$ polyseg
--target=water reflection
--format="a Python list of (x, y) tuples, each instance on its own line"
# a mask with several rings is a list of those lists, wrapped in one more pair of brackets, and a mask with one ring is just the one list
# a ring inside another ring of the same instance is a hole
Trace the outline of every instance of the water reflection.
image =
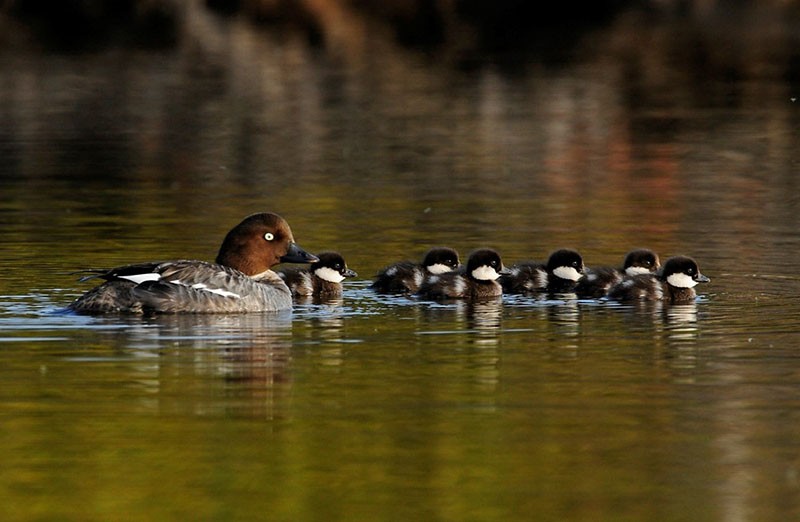
[(294, 342), (313, 352), (322, 365), (329, 367), (338, 367), (344, 363), (346, 355), (345, 344), (359, 341), (348, 337), (345, 333), (345, 327), (348, 311), (344, 306), (344, 298), (323, 298), (306, 296), (296, 298), (295, 319), (301, 328), (295, 328)]
[(668, 368), (675, 382), (691, 383), (696, 381), (699, 372), (703, 370), (703, 362), (698, 346), (701, 324), (698, 315), (698, 303), (672, 304), (656, 301), (649, 301), (623, 304), (612, 302), (602, 303), (605, 308), (622, 315), (623, 321), (619, 326), (625, 335), (640, 339), (641, 349), (646, 351)]
[[(139, 320), (133, 319), (126, 320), (125, 339), (120, 355), (133, 357), (140, 362), (132, 365), (131, 370), (148, 398), (147, 404), (160, 414), (233, 415), (274, 418), (280, 410), (280, 398), (286, 395), (292, 383), (290, 350), (292, 341), (290, 312), (270, 314), (242, 314), (238, 315), (192, 314), (162, 315)], [(179, 390), (195, 388), (195, 393), (185, 394)]]
[(488, 412), (496, 408), (496, 391), (500, 381), (500, 375), (503, 305), (502, 297), (473, 300), (458, 300), (435, 302), (417, 301), (420, 323), (415, 333), (421, 350), (425, 351), (425, 360), (449, 368), (445, 374), (459, 390), (458, 395), (468, 394), (470, 398), (459, 399), (472, 409)]
[(495, 342), (502, 327), (503, 298), (501, 297), (472, 300), (448, 300), (436, 302), (419, 301), (420, 312), (427, 326), (433, 328), (430, 333), (437, 333), (436, 324), (446, 326), (446, 330), (438, 330), (442, 332), (452, 332), (447, 327), (453, 328), (477, 340)]
[[(254, 518), (272, 508), (286, 519), (391, 518), (513, 519), (530, 512), (555, 521), (579, 518), (680, 519), (689, 510), (700, 518), (792, 519), (797, 512), (798, 310), (798, 134), (800, 114), (795, 6), (770, 2), (660, 3), (652, 9), (627, 11), (597, 30), (573, 35), (564, 47), (498, 54), (471, 39), (477, 34), (439, 13), (434, 41), (420, 42), (351, 2), (305, 2), (319, 11), (296, 27), (214, 16), (199, 2), (184, 2), (176, 13), (177, 40), (161, 47), (106, 46), (83, 55), (42, 52), (17, 31), (1, 31), (0, 82), (0, 175), (4, 277), (0, 280), (2, 397), (7, 419), (2, 456), (13, 465), (1, 476), (12, 506), (36, 506), (18, 518), (112, 518), (121, 511), (143, 518), (220, 517), (219, 506), (244, 506), (231, 518)], [(464, 252), (489, 240), (510, 260), (574, 243), (591, 264), (614, 264), (623, 246), (650, 244), (662, 254), (686, 252), (696, 256), (713, 280), (710, 297), (689, 306), (628, 306), (563, 298), (503, 298), (503, 303), (433, 303), (368, 293), (357, 280), (340, 301), (300, 303), (290, 321), (261, 316), (228, 317), (88, 318), (41, 313), (41, 306), (65, 305), (80, 290), (66, 272), (88, 265), (115, 266), (140, 259), (186, 256), (210, 260), (226, 227), (248, 210), (280, 210), (311, 251), (334, 246), (353, 253), (352, 265), (367, 274), (430, 244), (451, 244)], [(75, 500), (75, 485), (84, 485), (78, 502), (92, 513), (58, 511)], [(39, 493), (61, 484), (64, 491), (50, 506)], [(175, 489), (154, 488), (153, 469)], [(98, 469), (115, 486), (97, 483)]]
[(458, 304), (459, 314), (464, 317), (467, 327), (478, 333), (478, 337), (481, 341), (496, 343), (499, 334), (502, 327), (502, 297), (490, 299), (484, 299)]

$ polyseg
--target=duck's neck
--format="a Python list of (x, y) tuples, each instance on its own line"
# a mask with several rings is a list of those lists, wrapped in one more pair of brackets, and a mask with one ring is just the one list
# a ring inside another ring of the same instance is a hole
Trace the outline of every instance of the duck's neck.
[(670, 284), (666, 284), (668, 298), (671, 303), (682, 303), (693, 302), (697, 296), (694, 288), (688, 288), (676, 287)]
[(260, 257), (250, 254), (244, 247), (234, 248), (226, 248), (224, 244), (215, 261), (218, 264), (233, 268), (251, 277), (258, 278), (259, 274), (270, 271), (270, 267), (261, 262), (253, 262)]

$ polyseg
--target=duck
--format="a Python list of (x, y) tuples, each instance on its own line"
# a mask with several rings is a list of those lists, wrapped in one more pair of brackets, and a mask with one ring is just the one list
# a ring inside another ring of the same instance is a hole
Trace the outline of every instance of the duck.
[(378, 293), (393, 294), (413, 294), (417, 292), (424, 281), (429, 276), (442, 274), (460, 268), (459, 256), (456, 250), (448, 247), (433, 247), (426, 252), (421, 263), (416, 263), (412, 261), (402, 261), (391, 264), (378, 272), (370, 288)]
[(106, 281), (79, 297), (68, 306), (72, 311), (83, 314), (127, 313), (136, 314), (181, 313), (233, 313), (278, 311), (292, 308), (291, 290), (271, 268), (281, 262), (312, 263), (318, 261), (317, 257), (307, 252), (296, 243), (288, 223), (276, 213), (263, 212), (250, 215), (229, 231), (223, 240), (214, 263), (197, 260), (177, 260), (148, 262), (126, 265), (110, 269), (88, 270), (82, 272), (91, 274), (80, 279), (85, 281), (97, 278)]
[(304, 268), (295, 267), (282, 269), (277, 272), (291, 290), (293, 296), (337, 297), (342, 295), (342, 281), (347, 278), (357, 277), (357, 273), (348, 268), (343, 256), (339, 252), (328, 251), (316, 253), (319, 260)]
[(502, 296), (502, 287), (497, 280), (506, 272), (499, 254), (495, 250), (487, 248), (480, 248), (469, 255), (466, 267), (457, 270), (431, 275), (423, 281), (416, 295), (423, 298), (432, 299), (459, 299), (464, 298), (471, 299), (492, 298)]
[(627, 276), (608, 291), (607, 298), (622, 301), (662, 301), (670, 303), (690, 303), (695, 301), (696, 295), (695, 286), (700, 283), (709, 283), (711, 279), (700, 272), (697, 262), (691, 257), (680, 255), (668, 259), (658, 273), (650, 273)]
[(500, 282), (505, 293), (514, 294), (528, 294), (540, 292), (557, 293), (567, 293), (574, 292), (577, 282), (584, 276), (584, 265), (582, 257), (577, 251), (570, 249), (560, 249), (551, 253), (546, 264), (531, 261), (515, 264), (501, 277)]
[(632, 276), (657, 272), (661, 265), (658, 255), (654, 251), (644, 248), (640, 248), (629, 251), (625, 256), (622, 268), (608, 267), (599, 267), (587, 268), (583, 277), (578, 282), (575, 288), (575, 293), (581, 298), (600, 298), (606, 295), (611, 288), (622, 281), (625, 276)]

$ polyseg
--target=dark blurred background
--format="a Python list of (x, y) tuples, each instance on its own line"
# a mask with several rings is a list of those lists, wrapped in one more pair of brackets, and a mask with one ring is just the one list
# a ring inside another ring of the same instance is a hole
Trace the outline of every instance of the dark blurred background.
[[(784, 1), (605, 0), (590, 3), (458, 0), (204, 0), (1, 0), (0, 7), (0, 207), (10, 221), (59, 222), (65, 232), (86, 221), (85, 235), (66, 242), (85, 252), (87, 238), (104, 237), (102, 215), (115, 236), (157, 251), (162, 243), (143, 244), (142, 225), (159, 228), (197, 220), (207, 235), (173, 240), (175, 251), (216, 244), (223, 230), (248, 212), (268, 208), (284, 213), (320, 249), (335, 244), (354, 249), (364, 236), (376, 236), (377, 259), (392, 258), (436, 241), (473, 246), (491, 240), (515, 259), (567, 244), (580, 245), (590, 257), (619, 255), (608, 244), (653, 243), (718, 253), (721, 242), (764, 237), (753, 223), (792, 229), (798, 205), (796, 173), (800, 75), (800, 4)], [(698, 221), (712, 240), (692, 245)], [(214, 209), (211, 215), (197, 215), (196, 208)], [(54, 201), (63, 212), (50, 214)]]

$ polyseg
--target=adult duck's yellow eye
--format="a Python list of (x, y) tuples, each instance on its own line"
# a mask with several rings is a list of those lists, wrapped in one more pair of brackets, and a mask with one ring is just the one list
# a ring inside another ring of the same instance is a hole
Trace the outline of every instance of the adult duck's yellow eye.
[(264, 238), (268, 241), (272, 241), (274, 238), (274, 234), (270, 232), (266, 232), (268, 233), (265, 233)]

